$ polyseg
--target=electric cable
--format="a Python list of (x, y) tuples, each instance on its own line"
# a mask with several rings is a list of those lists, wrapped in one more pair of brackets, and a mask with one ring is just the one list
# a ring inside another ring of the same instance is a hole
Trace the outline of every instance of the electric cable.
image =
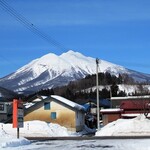
[(64, 45), (57, 41), (53, 38), (45, 33), (39, 29), (32, 23), (22, 15), (16, 11), (16, 10), (3, 0), (0, 0), (0, 5), (4, 10), (5, 11), (8, 13), (20, 23), (26, 28), (36, 35), (40, 37), (44, 40), (48, 42), (50, 44), (64, 51), (64, 50), (68, 50), (69, 49), (64, 46)]

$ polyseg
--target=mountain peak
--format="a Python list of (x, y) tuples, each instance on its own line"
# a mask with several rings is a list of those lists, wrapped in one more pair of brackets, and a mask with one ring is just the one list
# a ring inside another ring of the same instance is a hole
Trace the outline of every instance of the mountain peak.
[(67, 51), (66, 53), (72, 54), (77, 53), (75, 51), (71, 50)]
[[(2, 86), (6, 88), (17, 92), (20, 91), (35, 91), (46, 88), (50, 88), (60, 86), (66, 85), (71, 81), (83, 78), (87, 75), (95, 74), (96, 72), (96, 65), (95, 58), (89, 57), (86, 56), (78, 52), (72, 51), (74, 50), (68, 50), (70, 51), (64, 53), (59, 56), (55, 54), (51, 53), (50, 53), (39, 58), (33, 61), (19, 69), (16, 72), (9, 75), (1, 79), (0, 80), (0, 86)], [(150, 76), (146, 76), (142, 73), (134, 72), (123, 67), (118, 65), (113, 64), (109, 62), (102, 60), (101, 60), (99, 65), (100, 69), (99, 71), (102, 72), (108, 72), (112, 74), (117, 75), (124, 73), (131, 75), (136, 78), (145, 80), (150, 78)]]
[(84, 56), (84, 55), (78, 52), (71, 50), (68, 51), (60, 55), (62, 56), (64, 55), (67, 56), (76, 56), (76, 57), (80, 56)]

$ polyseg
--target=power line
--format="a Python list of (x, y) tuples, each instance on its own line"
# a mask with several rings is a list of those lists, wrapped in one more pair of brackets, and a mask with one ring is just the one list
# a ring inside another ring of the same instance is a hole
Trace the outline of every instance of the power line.
[(45, 33), (39, 29), (32, 23), (22, 15), (19, 13), (4, 0), (0, 0), (0, 5), (4, 10), (5, 11), (8, 13), (20, 23), (26, 28), (36, 35), (38, 36), (50, 44), (60, 49), (61, 50), (68, 50), (68, 48), (67, 48), (61, 43), (57, 41), (53, 38)]
[[(53, 38), (45, 33), (39, 29), (32, 23), (22, 15), (19, 13), (4, 0), (0, 0), (0, 7), (11, 16), (17, 21), (23, 25), (23, 26), (29, 30), (34, 34), (44, 40), (50, 44), (54, 46), (60, 50), (65, 51), (63, 50), (68, 50), (64, 45), (57, 41)], [(0, 58), (1, 58), (10, 64), (15, 66), (19, 66), (13, 62), (9, 62), (11, 61), (9, 60), (5, 57), (1, 55), (0, 54)]]

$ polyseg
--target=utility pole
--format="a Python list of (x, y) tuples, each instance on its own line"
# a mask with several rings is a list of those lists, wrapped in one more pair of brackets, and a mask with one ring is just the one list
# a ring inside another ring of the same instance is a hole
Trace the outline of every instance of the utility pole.
[(98, 77), (98, 72), (99, 64), (99, 60), (100, 59), (96, 58), (96, 82), (97, 96), (97, 130), (101, 129), (100, 128), (99, 119), (100, 121), (99, 116), (100, 111), (99, 106), (99, 90)]

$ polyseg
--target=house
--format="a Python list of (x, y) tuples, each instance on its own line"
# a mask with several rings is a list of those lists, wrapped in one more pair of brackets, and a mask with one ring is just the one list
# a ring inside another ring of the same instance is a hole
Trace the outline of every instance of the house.
[(37, 101), (32, 101), (34, 102), (27, 106), (26, 107), (25, 112), (24, 121), (39, 120), (54, 123), (56, 123), (69, 129), (70, 130), (77, 131), (77, 132), (82, 130), (84, 126), (85, 121), (85, 111), (84, 107), (67, 99), (60, 96), (54, 95), (52, 95), (48, 97), (42, 97), (42, 99)]
[(12, 102), (7, 101), (5, 100), (1, 100), (0, 103), (0, 122), (5, 122), (3, 123), (8, 122), (10, 121), (8, 120), (12, 120)]
[(104, 109), (100, 110), (100, 112), (102, 115), (103, 124), (105, 125), (110, 122), (114, 121), (120, 118), (128, 119), (133, 118), (140, 114), (144, 114), (147, 117), (149, 117), (150, 109), (150, 96), (130, 96), (126, 97), (112, 97), (111, 100), (112, 108), (110, 109)]

